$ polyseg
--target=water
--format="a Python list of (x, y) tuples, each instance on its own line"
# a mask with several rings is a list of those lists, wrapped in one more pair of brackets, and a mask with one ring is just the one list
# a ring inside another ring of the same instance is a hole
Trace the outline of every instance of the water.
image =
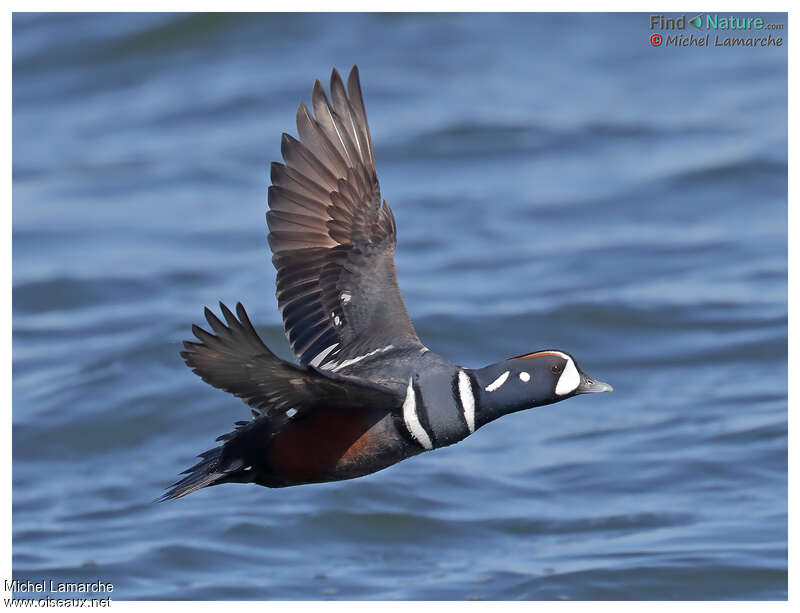
[[(13, 23), (13, 573), (18, 580), (112, 581), (114, 599), (785, 599), (787, 594), (787, 49), (652, 49), (647, 15), (46, 15), (16, 14)], [(207, 304), (244, 302), (267, 344), (289, 357), (275, 302), (264, 220), (268, 162), (279, 159), (279, 133), (293, 130), (296, 104), (310, 100), (312, 80), (359, 63), (383, 191), (397, 217), (399, 280), (419, 335), (431, 349), (471, 367), (551, 346), (573, 352), (587, 372), (614, 385), (616, 392), (506, 416), (458, 445), (421, 456), (359, 480), (276, 490), (234, 484), (211, 488), (172, 503), (151, 503), (215, 438), (249, 413), (241, 402), (206, 385), (184, 366), (177, 353)]]

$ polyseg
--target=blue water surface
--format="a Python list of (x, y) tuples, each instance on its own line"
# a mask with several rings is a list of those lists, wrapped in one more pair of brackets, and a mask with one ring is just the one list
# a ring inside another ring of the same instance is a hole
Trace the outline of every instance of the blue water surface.
[[(13, 19), (13, 573), (18, 580), (112, 581), (116, 599), (785, 599), (787, 594), (787, 48), (652, 48), (648, 15), (413, 15), (334, 15), (16, 14)], [(336, 65), (343, 72), (359, 64), (383, 194), (397, 216), (399, 281), (420, 336), (429, 348), (471, 368), (542, 348), (568, 349), (588, 373), (613, 384), (616, 391), (503, 417), (456, 446), (428, 453), (362, 479), (276, 490), (236, 484), (210, 488), (169, 504), (152, 502), (215, 438), (250, 413), (242, 402), (202, 383), (177, 355), (205, 305), (243, 301), (268, 346), (289, 358), (277, 307), (264, 218), (269, 161), (280, 159), (280, 133), (294, 131), (295, 108)], [(786, 24), (785, 15), (764, 15), (765, 22)]]

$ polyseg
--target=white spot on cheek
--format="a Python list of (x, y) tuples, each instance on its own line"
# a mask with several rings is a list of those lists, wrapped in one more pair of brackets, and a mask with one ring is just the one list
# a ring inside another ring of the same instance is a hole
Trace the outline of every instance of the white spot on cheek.
[(531, 377), (529, 373), (524, 371), (519, 373), (519, 377), (522, 382), (529, 382)]
[(580, 376), (572, 358), (567, 358), (567, 362), (563, 372), (560, 376), (557, 383), (555, 391), (556, 395), (562, 396), (571, 393), (577, 388), (580, 383)]
[(349, 303), (352, 297), (350, 293), (345, 291), (340, 296), (342, 303), (346, 305), (347, 304)]
[(495, 380), (484, 389), (488, 392), (492, 392), (500, 388), (504, 384), (508, 377), (511, 371), (505, 371)]

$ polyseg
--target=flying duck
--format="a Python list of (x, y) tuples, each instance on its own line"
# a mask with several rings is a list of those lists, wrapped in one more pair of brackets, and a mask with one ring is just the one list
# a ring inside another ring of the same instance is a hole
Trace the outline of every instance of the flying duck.
[(217, 438), (221, 445), (206, 451), (160, 499), (179, 498), (204, 487), (233, 482), (282, 487), (347, 479), (368, 475), (423, 452), (456, 443), (504, 414), (561, 401), (578, 394), (613, 391), (611, 386), (585, 375), (572, 355), (556, 350), (536, 351), (476, 369), (464, 368), (429, 350), (418, 337), (408, 315), (398, 285), (394, 260), (396, 229), (393, 213), (381, 195), (358, 72), (354, 65), (345, 84), (336, 69), (332, 70), (329, 98), (318, 80), (312, 92), (312, 110), (301, 102), (296, 117), (299, 140), (284, 132), (281, 147), (284, 163), (272, 163), (268, 201), (268, 240), (277, 274), (277, 299), (288, 341), (299, 364), (281, 360), (262, 342), (240, 302), (233, 311), (220, 302), (221, 318), (205, 308), (209, 330), (192, 326), (196, 341), (184, 341), (183, 359), (206, 383), (242, 398), (252, 409), (252, 419), (236, 422), (236, 429)]

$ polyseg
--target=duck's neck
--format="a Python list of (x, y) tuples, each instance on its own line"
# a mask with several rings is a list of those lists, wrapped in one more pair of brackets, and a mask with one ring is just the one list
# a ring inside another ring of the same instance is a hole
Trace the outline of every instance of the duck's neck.
[(468, 371), (474, 383), (476, 411), (475, 410), (476, 428), (505, 415), (522, 410), (551, 403), (557, 401), (552, 392), (551, 382), (520, 365), (518, 360), (508, 360), (481, 368)]

